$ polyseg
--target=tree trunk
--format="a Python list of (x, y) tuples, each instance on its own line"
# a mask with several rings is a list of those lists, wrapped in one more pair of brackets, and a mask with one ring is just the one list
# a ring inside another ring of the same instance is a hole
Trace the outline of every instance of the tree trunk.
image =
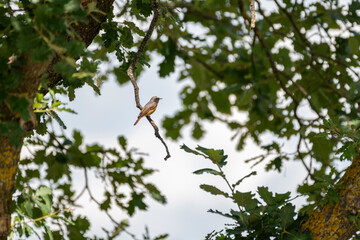
[(15, 177), (17, 172), (18, 166), (18, 162), (20, 158), (20, 153), (21, 147), (15, 147), (10, 144), (7, 138), (2, 136), (0, 139), (0, 240), (5, 240), (10, 230), (11, 224), (11, 220), (10, 205), (15, 184)]
[(353, 163), (349, 166), (344, 175), (336, 186), (339, 194), (339, 201), (335, 204), (327, 204), (316, 209), (311, 213), (309, 217), (302, 226), (304, 230), (310, 230), (312, 233), (315, 240), (331, 239), (346, 240), (350, 238), (358, 230), (354, 222), (350, 221), (349, 217), (353, 216), (357, 219), (356, 222), (357, 225), (359, 220), (357, 217), (360, 210), (360, 156), (357, 156)]
[[(0, 136), (0, 240), (6, 240), (11, 228), (11, 216), (10, 207), (14, 190), (15, 182), (20, 156), (21, 147), (16, 147), (11, 144), (7, 137), (3, 136)], [(24, 76), (23, 81), (11, 92), (24, 94), (24, 96), (28, 96), (29, 99), (33, 99), (36, 95), (41, 80), (41, 76), (44, 72), (48, 73), (49, 86), (52, 87), (59, 83), (62, 78), (60, 74), (56, 73), (53, 68), (55, 64), (60, 60), (56, 55), (50, 62), (31, 62), (30, 58), (25, 54), (24, 56), (20, 56), (25, 58), (25, 65), (21, 70)], [(92, 42), (93, 38), (97, 35), (101, 28), (101, 24), (106, 21), (106, 15), (99, 13), (91, 13), (96, 18), (88, 17), (88, 24), (82, 23), (79, 24), (73, 27), (87, 47)], [(114, 0), (97, 0), (97, 7), (101, 12), (108, 13), (111, 9)], [(3, 115), (1, 119), (14, 121), (14, 114), (7, 109), (0, 109), (0, 111)], [(82, 0), (81, 2), (84, 7), (88, 7), (86, 5), (94, 0)], [(32, 109), (32, 104), (30, 101), (29, 105)]]

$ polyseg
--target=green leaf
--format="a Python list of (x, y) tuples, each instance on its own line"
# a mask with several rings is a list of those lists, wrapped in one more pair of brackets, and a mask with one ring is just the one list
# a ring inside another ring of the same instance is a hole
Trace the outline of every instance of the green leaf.
[(126, 150), (127, 145), (127, 141), (125, 137), (123, 136), (119, 136), (118, 139), (118, 141), (119, 145), (124, 149), (122, 150)]
[(259, 202), (254, 198), (255, 194), (253, 194), (250, 192), (242, 192), (236, 191), (233, 197), (234, 202), (240, 206), (245, 207), (246, 211), (247, 209), (248, 211), (253, 209), (256, 208)]
[(218, 164), (221, 167), (225, 166), (227, 164), (226, 160), (228, 156), (226, 155), (224, 155), (224, 150), (219, 150), (209, 149), (202, 147), (198, 145), (199, 146), (195, 149), (197, 150), (204, 153), (214, 164)]
[(71, 86), (69, 86), (68, 89), (68, 96), (70, 101), (73, 101), (75, 98), (75, 91), (73, 87)]
[(31, 217), (33, 217), (33, 207), (34, 207), (30, 200), (26, 200), (28, 201), (25, 201), (23, 205), (25, 209), (26, 214)]
[(192, 136), (196, 139), (200, 139), (203, 135), (204, 134), (204, 130), (202, 129), (200, 124), (197, 122), (195, 122), (194, 125), (192, 132)]
[[(135, 3), (135, 7), (134, 5), (132, 6), (139, 10), (139, 13), (146, 17), (150, 16), (152, 9), (151, 5), (148, 0), (134, 0), (133, 3)], [(137, 12), (136, 9), (135, 12)]]
[(349, 141), (347, 141), (335, 152), (338, 154), (340, 154), (340, 160), (343, 161), (345, 160), (352, 161), (354, 157), (355, 157), (357, 152), (353, 142)]
[(143, 201), (143, 200), (145, 196), (143, 193), (137, 194), (139, 193), (133, 192), (131, 195), (132, 199), (129, 201), (129, 205), (127, 211), (128, 209), (128, 213), (131, 217), (134, 214), (135, 210), (136, 207), (143, 210), (146, 210), (147, 206)]
[(197, 87), (201, 90), (206, 90), (211, 86), (207, 75), (207, 71), (199, 62), (192, 58), (189, 61), (192, 67), (189, 71), (190, 71), (190, 75)]
[(296, 215), (295, 210), (295, 206), (289, 203), (286, 203), (280, 210), (280, 215), (283, 228), (285, 229), (294, 222), (294, 216)]
[(40, 208), (44, 215), (47, 215), (51, 213), (52, 199), (52, 190), (49, 188), (44, 186), (40, 186), (36, 191), (33, 199), (37, 204)]
[(169, 75), (170, 75), (170, 73), (174, 72), (175, 68), (176, 45), (176, 44), (170, 37), (167, 42), (162, 45), (162, 48), (161, 53), (163, 54), (164, 58), (163, 62), (159, 65), (159, 73), (160, 77), (165, 77)]
[(154, 238), (154, 240), (160, 240), (165, 239), (170, 235), (168, 234), (162, 234)]
[(143, 31), (139, 28), (138, 28), (134, 22), (124, 21), (123, 23), (126, 25), (133, 31), (139, 35), (143, 37), (144, 35), (145, 37), (145, 32)]
[(201, 184), (200, 187), (202, 189), (207, 192), (208, 192), (214, 195), (221, 195), (227, 198), (229, 198), (229, 195), (227, 193), (220, 190), (214, 186), (209, 185), (205, 184)]
[(121, 85), (125, 84), (126, 83), (130, 80), (129, 76), (128, 76), (126, 71), (128, 70), (121, 66), (117, 68), (114, 68), (114, 73), (116, 77), (117, 82)]
[(55, 111), (50, 111), (49, 113), (52, 117), (52, 118), (56, 120), (62, 128), (67, 129), (67, 128), (65, 124), (58, 115)]
[(80, 146), (83, 142), (83, 137), (79, 131), (75, 130), (74, 129), (73, 135), (74, 141), (75, 139), (75, 144), (76, 146)]
[(110, 208), (110, 205), (111, 201), (110, 197), (108, 197), (101, 203), (100, 207), (102, 210), (106, 210)]
[(227, 114), (231, 114), (231, 105), (229, 99), (229, 93), (225, 91), (221, 90), (217, 91), (209, 91), (212, 101), (216, 108), (219, 112)]
[(53, 53), (48, 46), (40, 46), (35, 49), (32, 49), (31, 54), (31, 58), (33, 61), (37, 61), (41, 62), (48, 61), (53, 54)]
[(180, 149), (182, 149), (186, 152), (191, 153), (196, 155), (200, 155), (205, 157), (205, 156), (198, 152), (188, 147), (184, 144), (180, 146)]
[(10, 96), (10, 100), (8, 103), (9, 108), (13, 111), (19, 113), (21, 118), (25, 121), (29, 121), (30, 120), (30, 116), (28, 107), (29, 105), (29, 101), (24, 97)]
[(51, 107), (54, 108), (55, 108), (63, 103), (59, 101), (55, 101), (57, 102), (52, 103)]
[(314, 134), (309, 134), (309, 138), (312, 143), (313, 143), (312, 150), (314, 154), (315, 158), (322, 162), (326, 162), (329, 160), (329, 156), (332, 151), (334, 144), (332, 141), (324, 137), (316, 137), (316, 135)]
[(265, 168), (268, 171), (272, 169), (277, 170), (279, 172), (281, 172), (282, 163), (282, 159), (281, 157), (277, 157), (275, 158), (268, 163)]
[(153, 199), (154, 199), (159, 202), (164, 204), (166, 203), (166, 199), (155, 186), (156, 185), (150, 184), (146, 184), (145, 186), (146, 188), (150, 193)]
[(54, 238), (51, 230), (49, 226), (48, 225), (44, 225), (44, 227), (46, 231), (46, 232), (48, 235), (46, 236), (48, 236), (50, 240), (53, 240)]
[(260, 196), (265, 202), (267, 205), (271, 205), (275, 203), (273, 195), (268, 189), (268, 187), (258, 187), (258, 191), (257, 191)]
[(274, 197), (273, 194), (273, 193), (268, 190), (268, 187), (258, 187), (258, 191), (257, 191), (260, 196), (267, 204), (268, 205), (280, 204), (284, 204), (287, 199), (289, 199), (290, 195), (290, 192), (289, 192), (282, 194), (276, 193)]
[(258, 172), (254, 171), (249, 174), (240, 179), (234, 184), (231, 186), (234, 188), (240, 184), (241, 182), (247, 178), (248, 178), (253, 175), (256, 175), (257, 173)]
[(120, 29), (121, 36), (120, 37), (120, 41), (123, 46), (127, 48), (131, 48), (134, 44), (133, 37), (131, 31), (128, 27), (122, 27), (124, 28)]
[(217, 171), (213, 169), (207, 168), (202, 168), (204, 169), (200, 169), (193, 172), (195, 174), (199, 175), (204, 173), (208, 173), (214, 175), (221, 175), (221, 172)]
[(349, 37), (349, 48), (350, 54), (358, 54), (359, 50), (359, 44), (356, 38), (354, 37)]

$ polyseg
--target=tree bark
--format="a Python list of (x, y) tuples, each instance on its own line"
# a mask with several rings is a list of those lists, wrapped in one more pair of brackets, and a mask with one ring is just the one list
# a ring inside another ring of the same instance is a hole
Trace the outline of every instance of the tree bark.
[(16, 147), (12, 146), (6, 137), (1, 136), (0, 139), (0, 240), (5, 240), (10, 231), (11, 223), (11, 219), (10, 206), (12, 198), (13, 189), (15, 185), (15, 177), (17, 172), (18, 166), (18, 162), (20, 158), (20, 153), (21, 147)]
[[(360, 156), (357, 156), (353, 163), (349, 166), (344, 175), (336, 186), (339, 194), (339, 201), (335, 204), (331, 204), (329, 203), (314, 210), (309, 216), (309, 217), (302, 226), (304, 230), (310, 230), (312, 233), (315, 240), (329, 239), (346, 240), (350, 238), (357, 230), (355, 223), (349, 220), (350, 215), (357, 218), (360, 210)], [(358, 223), (359, 219), (356, 220)]]
[[(0, 240), (6, 240), (11, 228), (11, 216), (10, 207), (14, 190), (17, 171), (20, 158), (21, 146), (16, 147), (11, 144), (7, 137), (3, 136), (0, 136)], [(33, 99), (37, 94), (42, 74), (47, 72), (48, 74), (49, 87), (53, 87), (61, 81), (62, 77), (54, 71), (53, 67), (60, 59), (56, 56), (48, 62), (31, 62), (28, 56), (24, 55), (25, 65), (21, 70), (23, 72), (24, 78), (22, 82), (11, 92), (16, 93), (22, 93), (30, 99)], [(88, 16), (88, 24), (81, 23), (74, 27), (80, 37), (87, 47), (99, 32), (101, 28), (101, 24), (106, 21), (106, 14), (97, 13), (93, 13), (98, 20)], [(97, 8), (104, 13), (108, 13), (111, 9), (114, 0), (97, 0)], [(2, 119), (14, 121), (14, 114), (8, 109), (0, 109), (0, 110), (3, 115)], [(82, 0), (81, 3), (86, 8), (87, 4), (94, 0)], [(32, 106), (32, 102), (28, 103), (33, 107)]]

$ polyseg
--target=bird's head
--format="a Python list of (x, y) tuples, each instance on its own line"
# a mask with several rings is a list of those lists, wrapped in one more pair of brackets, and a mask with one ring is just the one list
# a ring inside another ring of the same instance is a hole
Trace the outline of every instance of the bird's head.
[(151, 99), (151, 101), (155, 101), (154, 102), (158, 103), (160, 99), (163, 99), (156, 96), (153, 96)]

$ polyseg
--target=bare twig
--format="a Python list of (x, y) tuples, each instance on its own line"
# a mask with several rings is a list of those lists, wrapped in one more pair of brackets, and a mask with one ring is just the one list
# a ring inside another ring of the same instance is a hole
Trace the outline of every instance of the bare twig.
[[(134, 87), (135, 100), (137, 108), (141, 109), (142, 111), (142, 107), (140, 103), (139, 92), (139, 88), (136, 82), (133, 71), (140, 57), (144, 51), (146, 45), (152, 34), (157, 22), (159, 15), (158, 4), (157, 0), (153, 0), (152, 3), (154, 14), (153, 18), (151, 22), (148, 30), (145, 36), (140, 45), (138, 50), (129, 67), (127, 71), (127, 75), (128, 75)], [(150, 123), (153, 127), (155, 131), (155, 136), (160, 139), (160, 140), (163, 144), (165, 147), (167, 155), (165, 156), (164, 160), (166, 160), (171, 157), (167, 146), (165, 142), (162, 138), (159, 133), (159, 130), (157, 126), (150, 116), (147, 116), (147, 118)]]
[[(80, 158), (80, 163), (81, 163), (84, 170), (85, 186), (84, 188), (86, 189), (91, 200), (95, 202), (99, 207), (101, 204), (93, 195), (90, 189), (89, 184), (90, 186), (88, 176), (87, 169), (83, 161)], [(119, 226), (122, 223), (118, 223), (114, 218), (106, 209), (104, 212), (115, 225)], [(137, 240), (136, 236), (125, 229), (121, 229), (124, 230), (122, 231), (128, 234), (132, 239)]]
[(305, 160), (300, 149), (301, 145), (302, 140), (303, 142), (303, 137), (301, 133), (300, 132), (299, 140), (297, 146), (297, 150), (298, 156), (302, 163), (308, 173), (308, 176), (306, 178), (310, 176), (315, 182), (316, 180), (313, 174), (312, 175), (312, 170), (311, 166), (309, 167), (305, 162)]

